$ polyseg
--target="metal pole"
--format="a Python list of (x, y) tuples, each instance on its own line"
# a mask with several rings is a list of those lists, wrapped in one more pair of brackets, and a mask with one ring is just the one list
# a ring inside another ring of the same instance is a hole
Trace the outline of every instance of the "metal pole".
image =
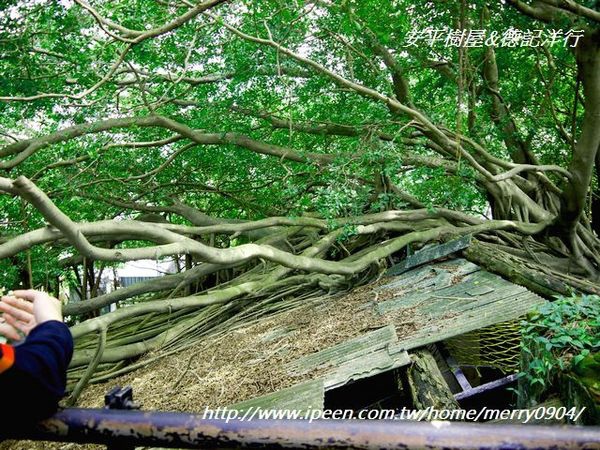
[(376, 449), (546, 449), (600, 449), (600, 427), (513, 425), (497, 425), (469, 423), (389, 421), (335, 420), (322, 420), (311, 422), (304, 420), (277, 420), (233, 421), (203, 419), (201, 415), (179, 413), (97, 409), (73, 409), (64, 410), (38, 425), (38, 430), (13, 434), (12, 438), (107, 444), (117, 447), (129, 445), (177, 448), (236, 448), (245, 447), (314, 449), (333, 448)]

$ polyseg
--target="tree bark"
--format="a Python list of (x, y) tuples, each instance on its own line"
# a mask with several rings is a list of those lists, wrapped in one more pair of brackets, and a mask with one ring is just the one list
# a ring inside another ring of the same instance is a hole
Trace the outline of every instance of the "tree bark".
[(591, 194), (591, 209), (590, 213), (591, 219), (591, 226), (596, 235), (596, 236), (600, 236), (600, 148), (596, 151), (595, 163), (596, 185), (595, 190)]
[(575, 147), (569, 170), (571, 178), (565, 187), (561, 203), (561, 211), (558, 223), (558, 231), (569, 243), (573, 242), (575, 227), (579, 220), (584, 209), (595, 165), (596, 156), (600, 143), (600, 31), (588, 34), (581, 40), (576, 52), (578, 71), (585, 98), (585, 110), (581, 134)]
[(408, 371), (408, 380), (415, 409), (424, 410), (430, 407), (437, 410), (442, 409), (449, 410), (460, 409), (459, 405), (443, 377), (432, 354), (426, 350), (418, 350), (412, 355), (413, 363)]

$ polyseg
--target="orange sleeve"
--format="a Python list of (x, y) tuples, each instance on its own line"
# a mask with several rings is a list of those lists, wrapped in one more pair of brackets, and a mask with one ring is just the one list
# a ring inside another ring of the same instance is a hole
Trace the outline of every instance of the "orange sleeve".
[(0, 374), (4, 372), (10, 368), (14, 363), (14, 350), (12, 346), (4, 344), (0, 344)]

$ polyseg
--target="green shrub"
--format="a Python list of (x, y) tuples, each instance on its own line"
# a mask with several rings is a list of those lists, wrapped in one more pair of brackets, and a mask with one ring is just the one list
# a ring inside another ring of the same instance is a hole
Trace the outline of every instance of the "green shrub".
[(555, 301), (546, 303), (528, 316), (522, 323), (522, 335), (521, 348), (524, 362), (521, 375), (525, 383), (528, 397), (538, 400), (540, 396), (544, 394), (553, 383), (558, 373), (568, 371), (580, 372), (583, 359), (589, 360), (592, 355), (600, 350), (600, 297), (592, 295), (561, 297)]

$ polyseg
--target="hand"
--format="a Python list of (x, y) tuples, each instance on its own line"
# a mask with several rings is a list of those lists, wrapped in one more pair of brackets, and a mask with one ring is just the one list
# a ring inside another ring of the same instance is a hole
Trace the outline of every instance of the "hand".
[(21, 331), (26, 337), (37, 324), (34, 314), (34, 305), (29, 301), (12, 296), (3, 296), (0, 301), (0, 312), (4, 314), (0, 319), (0, 334), (13, 341), (18, 341), (23, 338), (17, 331)]
[(33, 303), (33, 313), (35, 317), (35, 321), (39, 324), (52, 320), (62, 321), (62, 306), (60, 301), (44, 292), (30, 289), (28, 290), (17, 290), (13, 292), (13, 296)]

